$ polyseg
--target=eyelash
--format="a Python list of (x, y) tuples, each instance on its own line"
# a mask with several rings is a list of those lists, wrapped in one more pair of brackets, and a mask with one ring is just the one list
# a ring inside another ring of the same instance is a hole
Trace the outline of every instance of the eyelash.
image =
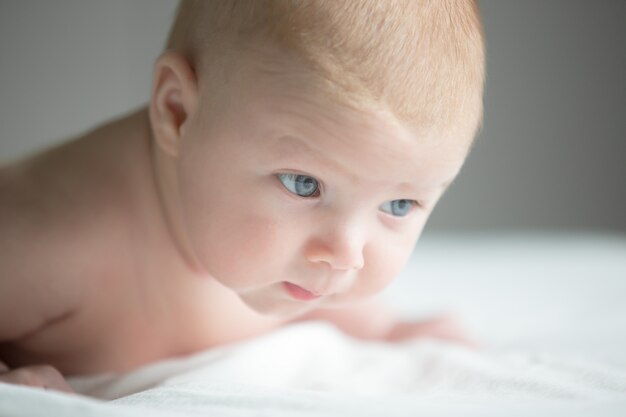
[(398, 216), (393, 214), (386, 211), (382, 212), (394, 218), (404, 218), (410, 215), (416, 208), (420, 206), (419, 202), (415, 200), (405, 199), (399, 199), (397, 200), (392, 200), (384, 203), (382, 204), (393, 203), (399, 201), (408, 201), (411, 205), (408, 211), (403, 215)]
[[(275, 175), (281, 183), (284, 188), (292, 194), (297, 196), (303, 198), (309, 199), (319, 197), (321, 194), (322, 185), (318, 180), (311, 176), (303, 174), (293, 173), (280, 173)], [(303, 181), (298, 181), (298, 179), (303, 179), (301, 178), (310, 179), (314, 182), (315, 188), (314, 192), (309, 195), (300, 195), (297, 190), (298, 185), (303, 186), (310, 185), (310, 183), (307, 184)], [(287, 179), (295, 182), (293, 191), (285, 182)]]
[[(308, 175), (288, 172), (289, 173), (280, 173), (276, 174), (276, 177), (285, 189), (291, 194), (304, 199), (312, 199), (320, 196), (322, 192), (322, 185), (320, 181), (313, 177)], [(315, 191), (310, 195), (300, 195), (297, 190), (293, 190), (285, 184), (284, 180), (288, 179), (292, 181), (296, 181), (296, 189), (298, 184), (302, 185), (304, 181), (297, 182), (302, 178), (311, 179), (314, 183), (316, 187)], [(386, 211), (380, 210), (384, 213), (394, 218), (402, 218), (406, 217), (410, 214), (417, 208), (421, 207), (420, 201), (407, 199), (399, 199), (395, 200), (390, 200), (380, 205), (390, 204), (401, 201), (408, 201), (411, 205), (408, 212), (403, 215), (395, 215)]]

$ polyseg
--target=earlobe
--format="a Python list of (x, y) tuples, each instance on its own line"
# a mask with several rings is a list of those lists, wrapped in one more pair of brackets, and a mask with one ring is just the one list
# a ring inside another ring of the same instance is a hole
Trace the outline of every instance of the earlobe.
[(189, 121), (196, 110), (198, 93), (196, 76), (188, 60), (180, 54), (173, 51), (165, 51), (157, 60), (155, 64), (152, 90), (149, 108), (150, 121), (155, 142), (160, 147), (169, 154), (175, 157), (178, 153), (180, 140)]

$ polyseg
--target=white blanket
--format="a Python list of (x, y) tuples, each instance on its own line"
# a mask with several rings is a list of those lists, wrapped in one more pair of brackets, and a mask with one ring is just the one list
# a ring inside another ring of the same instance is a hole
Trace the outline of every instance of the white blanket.
[(308, 416), (513, 415), (626, 416), (626, 273), (626, 239), (622, 237), (594, 237), (586, 236), (546, 237), (518, 236), (444, 237), (423, 241), (405, 272), (384, 296), (410, 316), (427, 315), (452, 308), (487, 345), (480, 352), (427, 339), (400, 344), (366, 343), (351, 339), (324, 323), (311, 323), (288, 327), (259, 339), (206, 352), (186, 358), (161, 362), (125, 375), (107, 375), (71, 380), (75, 388), (97, 399), (0, 384), (0, 417), (19, 416), (238, 416)]

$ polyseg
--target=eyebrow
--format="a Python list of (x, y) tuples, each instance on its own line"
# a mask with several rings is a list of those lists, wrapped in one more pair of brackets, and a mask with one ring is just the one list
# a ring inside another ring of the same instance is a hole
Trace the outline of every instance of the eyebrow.
[[(336, 173), (340, 173), (349, 177), (357, 177), (345, 169), (338, 163), (326, 157), (324, 153), (313, 147), (304, 139), (298, 135), (284, 135), (277, 138), (271, 147), (273, 152), (277, 152), (279, 158), (284, 159), (297, 155), (299, 150), (305, 149), (312, 154), (315, 162), (331, 169)], [(397, 188), (419, 192), (424, 190), (424, 187), (421, 187), (414, 183), (408, 181), (404, 181), (397, 184)], [(452, 179), (443, 181), (433, 188), (445, 191), (454, 180)]]
[(289, 157), (293, 157), (295, 155), (302, 155), (297, 152), (303, 149), (307, 151), (307, 155), (312, 155), (318, 164), (333, 168), (334, 171), (339, 172), (344, 171), (339, 164), (333, 161), (323, 154), (324, 153), (308, 144), (307, 141), (298, 136), (286, 135), (278, 138), (272, 145), (272, 151), (277, 153), (273, 154), (281, 159), (285, 159)]
[(305, 148), (310, 151), (314, 151), (311, 146), (298, 136), (286, 135), (282, 135), (276, 139), (274, 143), (272, 143), (272, 148), (274, 148), (280, 152), (284, 152), (286, 148), (288, 150), (287, 154), (292, 155), (290, 154), (296, 153), (291, 149), (301, 147)]

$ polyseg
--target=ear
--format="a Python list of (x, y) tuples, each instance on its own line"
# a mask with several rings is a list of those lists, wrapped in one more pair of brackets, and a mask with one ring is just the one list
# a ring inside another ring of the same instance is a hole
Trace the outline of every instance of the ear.
[(172, 51), (166, 51), (157, 59), (154, 69), (154, 76), (149, 109), (150, 121), (155, 142), (159, 147), (172, 156), (178, 155), (180, 140), (192, 116), (197, 109), (198, 97), (198, 88), (195, 74), (188, 60), (180, 54)]

